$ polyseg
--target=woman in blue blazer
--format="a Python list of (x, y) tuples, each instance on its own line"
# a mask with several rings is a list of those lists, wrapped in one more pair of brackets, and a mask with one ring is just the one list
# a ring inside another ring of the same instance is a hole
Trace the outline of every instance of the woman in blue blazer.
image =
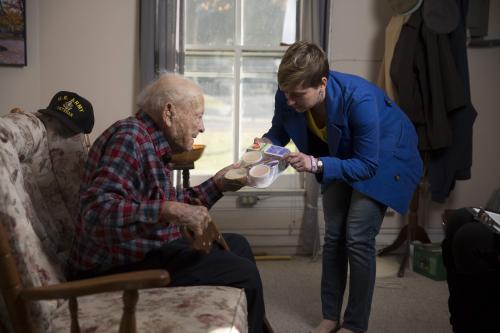
[[(315, 173), (317, 180), (321, 183), (326, 230), (323, 257), (321, 292), (323, 319), (314, 332), (329, 332), (340, 327), (340, 332), (363, 332), (367, 330), (376, 271), (375, 262), (375, 238), (378, 234), (387, 206), (404, 215), (407, 210), (414, 191), (422, 175), (422, 163), (417, 147), (417, 136), (413, 125), (402, 111), (378, 88), (362, 78), (329, 70), (328, 60), (323, 50), (315, 44), (305, 41), (299, 41), (290, 46), (280, 64), (278, 74), (279, 89), (275, 98), (275, 111), (270, 130), (258, 140), (284, 146), (292, 139), (300, 152), (290, 153), (286, 160), (298, 171)], [(341, 325), (340, 320), (343, 296), (346, 284), (348, 263), (350, 268), (350, 289), (348, 302)]]

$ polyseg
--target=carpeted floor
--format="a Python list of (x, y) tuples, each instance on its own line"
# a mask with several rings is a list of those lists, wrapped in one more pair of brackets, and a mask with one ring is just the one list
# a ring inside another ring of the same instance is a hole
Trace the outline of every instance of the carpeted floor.
[[(447, 301), (448, 295), (446, 281), (438, 282), (407, 270), (403, 279), (396, 276), (399, 265), (398, 256), (388, 256), (377, 259), (377, 277), (368, 332), (373, 333), (446, 333), (452, 331), (448, 319)], [(320, 285), (321, 269), (321, 256), (316, 262), (307, 257), (294, 257), (290, 260), (258, 261), (258, 265), (260, 270), (264, 286), (267, 316), (276, 333), (309, 332), (321, 319)]]

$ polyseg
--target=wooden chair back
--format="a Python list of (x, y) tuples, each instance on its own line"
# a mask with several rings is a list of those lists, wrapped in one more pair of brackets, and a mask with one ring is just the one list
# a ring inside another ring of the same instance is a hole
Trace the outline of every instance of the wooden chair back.
[(3, 274), (0, 274), (0, 289), (10, 318), (11, 324), (15, 332), (25, 332), (29, 333), (34, 331), (27, 306), (20, 296), (22, 288), (21, 280), (13, 257), (10, 248), (7, 233), (3, 227), (3, 223), (8, 223), (8, 218), (2, 213), (0, 213), (0, 270)]

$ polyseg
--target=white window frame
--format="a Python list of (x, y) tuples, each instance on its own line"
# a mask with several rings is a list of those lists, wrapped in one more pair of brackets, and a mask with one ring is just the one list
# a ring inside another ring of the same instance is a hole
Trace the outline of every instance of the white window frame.
[[(287, 45), (280, 45), (276, 47), (270, 47), (258, 48), (242, 45), (243, 37), (243, 0), (235, 0), (235, 42), (233, 46), (211, 46), (196, 44), (186, 44), (183, 37), (180, 44), (181, 48), (180, 70), (183, 74), (190, 77), (195, 77), (198, 75), (205, 77), (209, 76), (231, 78), (234, 83), (234, 113), (232, 114), (233, 130), (232, 136), (234, 145), (232, 155), (233, 163), (237, 161), (241, 153), (239, 140), (241, 131), (241, 124), (240, 120), (241, 112), (240, 94), (241, 80), (241, 61), (242, 57), (247, 55), (256, 56), (270, 57), (274, 56), (281, 57), (287, 49)], [(184, 65), (184, 57), (192, 55), (207, 55), (222, 54), (227, 53), (234, 57), (235, 60), (233, 73), (185, 72)], [(259, 189), (258, 192), (267, 191), (281, 191), (291, 189), (303, 189), (303, 177), (298, 173), (281, 175), (273, 184), (270, 188), (265, 190)], [(191, 175), (191, 183), (198, 184), (212, 175)], [(180, 12), (184, 14), (180, 21), (182, 25), (181, 36), (185, 36), (187, 18), (184, 17), (185, 13), (185, 7)], [(300, 0), (297, 0), (297, 8), (296, 15), (298, 23), (300, 15)], [(181, 6), (185, 6), (184, 1), (181, 1)], [(252, 189), (248, 189), (244, 192), (253, 191)], [(271, 125), (271, 118), (269, 122), (269, 128)], [(244, 77), (252, 77), (251, 74)], [(271, 113), (275, 110), (268, 110)]]

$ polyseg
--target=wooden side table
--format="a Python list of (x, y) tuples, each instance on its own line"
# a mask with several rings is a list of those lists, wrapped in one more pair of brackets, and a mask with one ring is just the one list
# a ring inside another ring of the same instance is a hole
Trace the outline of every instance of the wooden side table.
[[(195, 168), (194, 167), (194, 162), (190, 162), (192, 163), (177, 164), (173, 164), (171, 169), (178, 171), (182, 171), (182, 184), (183, 188), (187, 188), (190, 187), (190, 170)], [(177, 178), (176, 182), (176, 186), (180, 185), (179, 178)]]

